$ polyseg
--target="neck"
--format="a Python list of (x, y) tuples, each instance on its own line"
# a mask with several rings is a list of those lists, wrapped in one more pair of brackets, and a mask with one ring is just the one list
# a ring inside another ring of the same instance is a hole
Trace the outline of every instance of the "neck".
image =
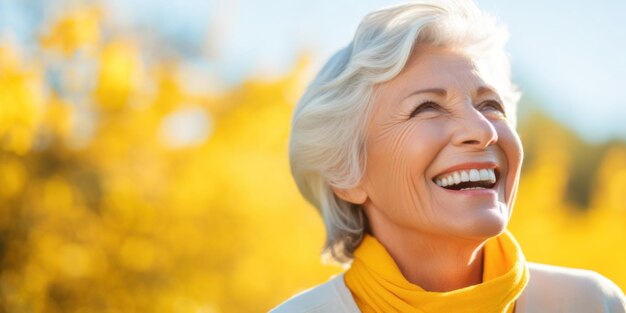
[(442, 292), (450, 291), (482, 283), (482, 268), (483, 264), (482, 249), (486, 240), (456, 239), (428, 234), (421, 234), (412, 229), (382, 229), (372, 224), (372, 232), (379, 242), (384, 246), (396, 263), (404, 277), (410, 282), (419, 286), (427, 291)]

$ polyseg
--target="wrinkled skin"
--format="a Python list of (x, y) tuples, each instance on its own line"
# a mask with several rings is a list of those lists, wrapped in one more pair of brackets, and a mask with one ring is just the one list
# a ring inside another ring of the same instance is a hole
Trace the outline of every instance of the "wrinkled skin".
[[(522, 158), (522, 149), (519, 138), (510, 122), (498, 88), (498, 81), (461, 49), (421, 46), (411, 58), (402, 72), (392, 80), (377, 86), (372, 115), (368, 125), (366, 147), (367, 160), (362, 181), (354, 188), (334, 191), (345, 200), (362, 205), (370, 222), (372, 233), (387, 249), (407, 279), (432, 290), (449, 290), (481, 282), (482, 246), (486, 240), (501, 233), (508, 223), (517, 186)], [(446, 189), (434, 183), (434, 177), (459, 168), (487, 167), (496, 169), (499, 179), (492, 189), (459, 191)], [(414, 261), (421, 260), (418, 267)]]

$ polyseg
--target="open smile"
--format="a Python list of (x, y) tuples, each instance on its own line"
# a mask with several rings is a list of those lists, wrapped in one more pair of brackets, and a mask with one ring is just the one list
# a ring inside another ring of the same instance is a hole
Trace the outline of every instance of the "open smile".
[(444, 174), (439, 175), (433, 178), (433, 182), (444, 189), (453, 190), (466, 190), (489, 189), (494, 188), (497, 184), (500, 175), (497, 168), (491, 166), (486, 168), (482, 167), (458, 169), (459, 170), (449, 171)]

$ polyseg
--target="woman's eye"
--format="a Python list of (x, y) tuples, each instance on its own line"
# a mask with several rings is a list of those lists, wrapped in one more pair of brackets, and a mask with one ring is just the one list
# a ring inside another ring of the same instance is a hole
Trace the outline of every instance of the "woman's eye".
[(495, 113), (505, 117), (505, 111), (503, 107), (498, 101), (492, 100), (488, 100), (483, 102), (478, 106), (478, 109), (482, 112), (483, 112)]
[(412, 112), (410, 116), (411, 118), (421, 113), (431, 111), (439, 110), (442, 108), (437, 103), (430, 101), (425, 101), (416, 107)]

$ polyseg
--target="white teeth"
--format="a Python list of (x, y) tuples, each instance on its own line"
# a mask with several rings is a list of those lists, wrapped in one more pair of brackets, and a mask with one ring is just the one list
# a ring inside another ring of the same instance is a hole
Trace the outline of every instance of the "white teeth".
[(466, 171), (460, 171), (461, 173), (461, 181), (466, 182), (470, 180), (469, 175)]
[(456, 184), (459, 184), (461, 181), (461, 176), (458, 172), (454, 172), (452, 176), (454, 180), (455, 185)]
[(496, 181), (495, 172), (494, 170), (488, 170), (489, 176), (489, 180), (494, 182)]
[[(445, 176), (441, 177), (435, 179), (436, 184), (443, 187), (459, 184), (463, 182), (469, 182), (486, 181), (492, 183), (496, 182), (495, 170), (491, 168), (486, 169), (477, 169), (461, 170), (450, 173)], [(461, 190), (472, 189), (486, 189), (482, 187), (472, 187), (470, 188), (464, 188)]]
[(470, 181), (474, 182), (479, 181), (480, 181), (481, 178), (480, 177), (479, 171), (475, 169), (473, 169), (469, 171)]
[(490, 176), (487, 170), (485, 169), (480, 169), (479, 173), (480, 175), (480, 180), (484, 181), (489, 180), (489, 176)]

